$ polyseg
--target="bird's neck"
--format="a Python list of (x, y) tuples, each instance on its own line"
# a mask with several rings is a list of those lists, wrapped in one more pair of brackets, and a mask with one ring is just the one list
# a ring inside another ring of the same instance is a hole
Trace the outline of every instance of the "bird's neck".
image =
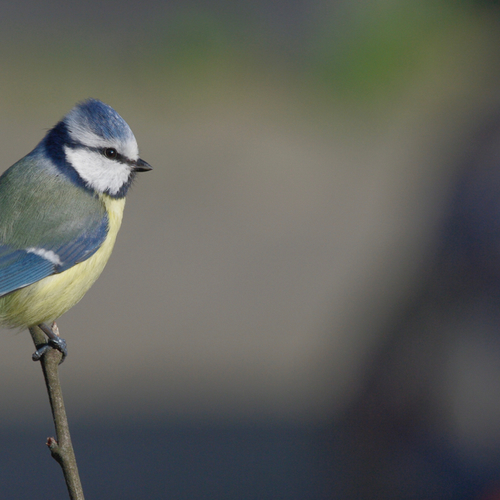
[(120, 227), (122, 221), (124, 208), (125, 204), (125, 198), (114, 198), (106, 194), (100, 194), (99, 197), (104, 204), (107, 214), (108, 214), (110, 230), (116, 231), (117, 232)]

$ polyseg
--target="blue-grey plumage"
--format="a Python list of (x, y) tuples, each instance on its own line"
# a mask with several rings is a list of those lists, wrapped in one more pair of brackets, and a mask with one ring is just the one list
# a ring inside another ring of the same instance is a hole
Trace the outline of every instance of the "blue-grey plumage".
[(0, 178), (0, 324), (9, 327), (25, 328), (54, 320), (79, 301), (101, 273), (110, 255), (121, 222), (126, 194), (137, 172), (148, 171), (151, 167), (139, 158), (136, 140), (129, 126), (112, 108), (95, 99), (89, 99), (76, 106), (49, 132), (34, 150), (7, 170)]

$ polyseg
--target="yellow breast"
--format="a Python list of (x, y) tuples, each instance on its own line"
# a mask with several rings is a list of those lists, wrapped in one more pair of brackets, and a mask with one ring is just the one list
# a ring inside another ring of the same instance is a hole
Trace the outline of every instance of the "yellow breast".
[(122, 221), (125, 199), (114, 199), (106, 195), (101, 195), (101, 199), (105, 205), (109, 220), (109, 227), (107, 236), (100, 248), (88, 259), (59, 274), (52, 275), (24, 288), (0, 298), (0, 324), (13, 328), (28, 327), (56, 319), (80, 301), (84, 295), (101, 274), (110, 256)]

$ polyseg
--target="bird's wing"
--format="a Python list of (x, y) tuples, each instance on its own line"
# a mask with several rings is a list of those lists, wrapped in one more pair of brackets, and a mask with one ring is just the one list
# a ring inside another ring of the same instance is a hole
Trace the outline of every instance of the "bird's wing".
[(21, 288), (27, 286), (53, 274), (62, 272), (92, 256), (99, 248), (105, 239), (108, 231), (108, 218), (105, 212), (100, 220), (94, 219), (86, 228), (75, 235), (73, 231), (71, 238), (64, 241), (64, 238), (57, 238), (55, 243), (39, 246), (32, 246), (20, 249), (0, 243), (0, 297)]

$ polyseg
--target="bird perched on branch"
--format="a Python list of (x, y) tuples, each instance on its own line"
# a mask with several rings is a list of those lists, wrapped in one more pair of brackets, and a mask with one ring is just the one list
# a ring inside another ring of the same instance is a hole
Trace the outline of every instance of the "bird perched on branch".
[(48, 337), (48, 343), (34, 353), (33, 359), (38, 360), (50, 346), (61, 351), (64, 359), (67, 353), (65, 341), (46, 323), (55, 320), (77, 303), (100, 275), (111, 254), (122, 219), (126, 194), (137, 173), (149, 171), (153, 168), (139, 157), (137, 142), (129, 126), (114, 109), (98, 100), (89, 99), (74, 107), (64, 118), (51, 129), (33, 151), (9, 168), (0, 178), (0, 325), (15, 328), (27, 328), (38, 325)]

